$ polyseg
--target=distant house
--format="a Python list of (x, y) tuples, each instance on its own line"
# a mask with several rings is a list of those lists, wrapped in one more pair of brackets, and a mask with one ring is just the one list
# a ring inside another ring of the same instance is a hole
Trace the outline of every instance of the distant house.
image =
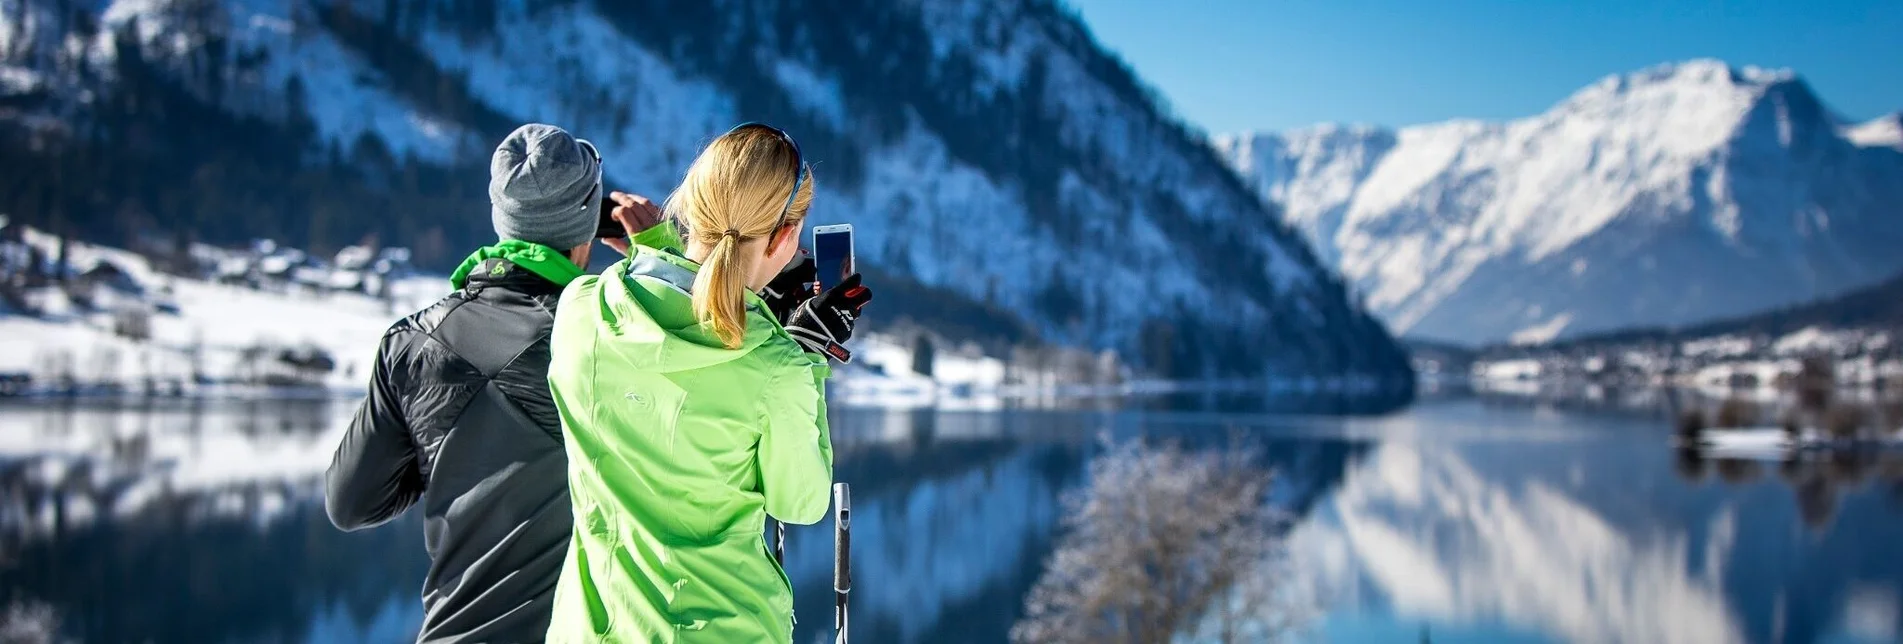
[(24, 244), (7, 241), (0, 241), (0, 285), (19, 287), (25, 286), (29, 279), (34, 260), (30, 248)]
[(214, 277), (218, 283), (230, 285), (250, 285), (255, 286), (255, 279), (252, 260), (242, 257), (227, 257), (219, 260), (214, 269)]
[(145, 288), (127, 271), (114, 262), (101, 259), (93, 266), (78, 275), (77, 279), (95, 288), (104, 288), (124, 295), (136, 297), (144, 294)]
[(414, 269), (411, 260), (411, 253), (409, 249), (400, 247), (382, 249), (373, 263), (372, 270), (378, 275), (394, 278), (404, 277), (413, 273)]
[(32, 385), (32, 376), (25, 372), (0, 372), (0, 396), (17, 396), (26, 392)]
[(331, 281), (332, 274), (330, 270), (321, 267), (301, 265), (290, 270), (289, 282), (310, 291), (322, 291), (328, 289)]
[(315, 346), (294, 346), (290, 347), (259, 344), (245, 349), (240, 357), (252, 372), (252, 383), (276, 387), (299, 387), (320, 386), (325, 376), (335, 370), (336, 362), (328, 353)]
[(333, 265), (337, 270), (356, 272), (368, 269), (377, 258), (377, 254), (367, 246), (356, 245), (345, 247), (336, 254), (333, 260)]
[(304, 253), (295, 249), (285, 249), (262, 257), (257, 264), (258, 273), (265, 278), (285, 282), (291, 281), (295, 270), (305, 265), (306, 257)]
[(327, 289), (337, 292), (366, 292), (366, 274), (359, 271), (338, 269), (330, 272), (325, 285)]

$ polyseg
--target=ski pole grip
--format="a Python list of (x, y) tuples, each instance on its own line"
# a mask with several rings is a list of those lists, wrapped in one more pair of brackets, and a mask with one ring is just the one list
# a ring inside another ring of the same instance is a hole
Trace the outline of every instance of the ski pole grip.
[(834, 580), (835, 592), (841, 594), (849, 592), (852, 586), (850, 570), (850, 498), (849, 485), (845, 483), (837, 483), (833, 486), (835, 514), (835, 557)]

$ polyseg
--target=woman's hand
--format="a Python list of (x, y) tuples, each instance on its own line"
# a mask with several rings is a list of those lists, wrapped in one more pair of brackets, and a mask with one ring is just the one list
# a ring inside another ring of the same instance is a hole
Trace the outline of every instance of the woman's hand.
[(842, 363), (850, 362), (851, 353), (842, 346), (851, 336), (862, 309), (872, 298), (872, 290), (862, 285), (861, 275), (855, 273), (833, 288), (803, 303), (795, 310), (786, 326), (787, 332), (807, 350), (827, 355)]
[(602, 239), (604, 244), (626, 256), (630, 254), (630, 238), (660, 223), (664, 218), (663, 212), (652, 201), (640, 195), (616, 191), (610, 193), (609, 198), (618, 204), (610, 213), (610, 217), (622, 225), (626, 236), (619, 238)]

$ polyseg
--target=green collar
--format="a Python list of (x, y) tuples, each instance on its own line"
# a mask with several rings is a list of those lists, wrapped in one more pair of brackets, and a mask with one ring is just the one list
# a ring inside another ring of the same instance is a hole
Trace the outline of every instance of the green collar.
[(477, 249), (462, 263), (450, 277), (452, 287), (462, 289), (472, 271), (489, 259), (504, 259), (559, 286), (564, 286), (583, 275), (584, 271), (565, 256), (549, 247), (520, 240), (507, 240), (494, 245)]

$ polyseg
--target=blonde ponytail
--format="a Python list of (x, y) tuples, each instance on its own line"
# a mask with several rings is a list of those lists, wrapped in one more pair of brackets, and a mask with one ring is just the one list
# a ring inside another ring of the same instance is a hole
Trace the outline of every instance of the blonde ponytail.
[(725, 347), (732, 349), (741, 346), (746, 326), (744, 276), (748, 268), (739, 257), (739, 233), (728, 231), (720, 237), (704, 260), (695, 280), (692, 293), (693, 308), (697, 319), (709, 327)]
[(746, 335), (746, 281), (760, 255), (757, 244), (764, 244), (782, 225), (798, 227), (804, 220), (812, 201), (813, 182), (791, 141), (770, 128), (742, 126), (715, 139), (691, 165), (681, 185), (669, 196), (665, 208), (672, 219), (687, 224), (690, 245), (707, 249), (691, 291), (695, 317), (727, 348), (740, 348)]

